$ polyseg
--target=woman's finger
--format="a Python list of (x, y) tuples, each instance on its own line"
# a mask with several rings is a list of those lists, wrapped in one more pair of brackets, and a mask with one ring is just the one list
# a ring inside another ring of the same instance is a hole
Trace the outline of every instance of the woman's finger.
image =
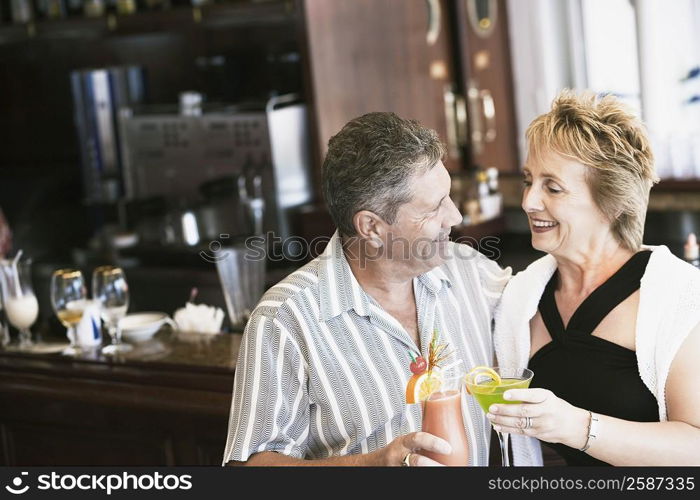
[(538, 417), (544, 414), (545, 410), (541, 404), (529, 403), (525, 404), (494, 404), (489, 407), (489, 413), (496, 415), (515, 417)]
[(527, 429), (517, 427), (513, 427), (500, 425), (494, 425), (493, 428), (497, 431), (502, 433), (515, 434), (521, 434), (529, 436), (537, 435), (537, 431), (533, 428)]
[(512, 389), (505, 391), (503, 396), (506, 401), (519, 401), (531, 403), (543, 403), (551, 393), (551, 392), (545, 389), (537, 388), (532, 389)]
[(492, 424), (507, 427), (522, 429), (528, 427), (528, 422), (527, 418), (530, 418), (529, 428), (534, 428), (537, 424), (537, 419), (530, 417), (510, 417), (495, 415), (489, 413), (487, 416)]

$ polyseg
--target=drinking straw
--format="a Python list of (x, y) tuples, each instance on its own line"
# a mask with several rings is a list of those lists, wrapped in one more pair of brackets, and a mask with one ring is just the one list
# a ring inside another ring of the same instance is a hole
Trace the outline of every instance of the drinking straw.
[(24, 251), (20, 249), (13, 260), (12, 263), (13, 274), (15, 279), (14, 285), (15, 287), (16, 296), (19, 297), (22, 295), (20, 284), (19, 275), (17, 267), (18, 262), (21, 257)]

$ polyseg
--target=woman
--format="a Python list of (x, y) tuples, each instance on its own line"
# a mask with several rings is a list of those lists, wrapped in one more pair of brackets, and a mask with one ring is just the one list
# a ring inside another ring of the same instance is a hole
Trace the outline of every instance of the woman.
[(641, 244), (650, 188), (656, 180), (649, 141), (641, 123), (613, 96), (578, 95), (566, 90), (554, 101), (551, 111), (535, 119), (527, 130), (528, 148), (522, 205), (530, 222), (533, 247), (548, 253), (510, 281), (496, 316), (495, 345), (500, 366), (528, 366), (535, 373), (530, 389), (506, 391), (506, 397), (523, 403), (491, 406), (488, 416), (497, 430), (514, 434), (514, 461), (516, 465), (542, 463), (537, 439), (551, 444), (570, 465), (700, 465), (700, 394), (696, 361), (700, 356), (700, 271), (672, 255), (665, 246), (647, 247)]

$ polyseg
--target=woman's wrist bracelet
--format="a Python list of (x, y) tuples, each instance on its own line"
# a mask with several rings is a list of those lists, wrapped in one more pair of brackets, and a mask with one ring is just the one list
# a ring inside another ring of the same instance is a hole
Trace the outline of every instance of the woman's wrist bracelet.
[(586, 443), (584, 445), (579, 451), (586, 452), (590, 447), (593, 443), (597, 436), (598, 430), (598, 426), (599, 420), (597, 415), (590, 411), (588, 411), (589, 415), (589, 422), (588, 426)]

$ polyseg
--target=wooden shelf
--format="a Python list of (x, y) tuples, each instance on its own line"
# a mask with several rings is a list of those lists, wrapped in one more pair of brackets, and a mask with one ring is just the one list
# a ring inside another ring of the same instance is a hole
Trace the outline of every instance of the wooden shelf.
[[(664, 179), (652, 188), (652, 192), (700, 192), (700, 178), (693, 178), (689, 179)], [(500, 176), (500, 181), (512, 182), (520, 185), (522, 180), (522, 173), (515, 174), (503, 173)]]
[(505, 221), (505, 217), (502, 215), (496, 218), (476, 224), (470, 225), (462, 225), (454, 227), (451, 233), (452, 240), (463, 239), (470, 239), (479, 240), (485, 237), (492, 236), (498, 236), (504, 233), (506, 228)]
[(22, 41), (28, 39), (30, 35), (29, 32), (30, 28), (26, 25), (4, 25), (0, 27), (0, 44), (5, 44), (12, 43), (18, 41)]
[(700, 193), (700, 179), (668, 179), (660, 181), (660, 182), (652, 188), (652, 192), (695, 192)]
[(236, 3), (206, 6), (199, 9), (185, 8), (178, 8), (162, 11), (137, 12), (131, 15), (106, 15), (98, 18), (74, 17), (56, 20), (41, 20), (26, 24), (8, 24), (0, 26), (0, 44), (13, 43), (26, 43), (35, 40), (45, 40), (67, 38), (93, 38), (103, 36), (126, 36), (165, 31), (179, 31), (200, 27), (204, 29), (229, 28), (239, 26), (284, 25), (296, 21), (296, 12), (292, 2), (279, 0), (262, 3), (243, 1)]
[(292, 0), (278, 0), (264, 2), (241, 2), (236, 4), (222, 5), (213, 5), (203, 8), (202, 25), (207, 28), (230, 27), (241, 25), (249, 26), (254, 25), (265, 25), (286, 24), (297, 21), (297, 12)]

